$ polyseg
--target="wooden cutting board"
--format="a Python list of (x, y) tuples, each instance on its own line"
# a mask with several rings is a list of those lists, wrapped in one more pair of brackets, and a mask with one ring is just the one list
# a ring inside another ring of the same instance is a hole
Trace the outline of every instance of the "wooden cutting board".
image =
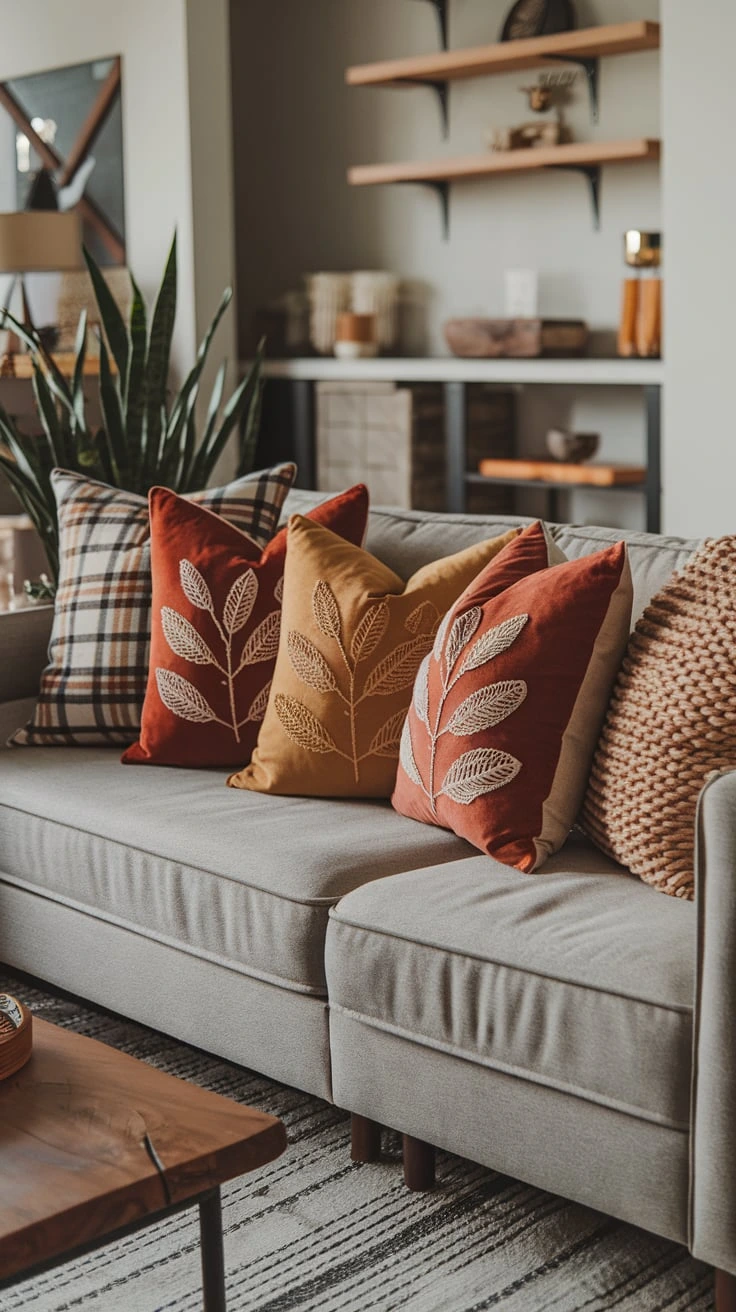
[(547, 460), (485, 459), (480, 462), (479, 471), (484, 477), (524, 481), (548, 481), (552, 483), (564, 483), (588, 485), (594, 487), (635, 486), (643, 484), (646, 479), (646, 467), (618, 464), (571, 464)]

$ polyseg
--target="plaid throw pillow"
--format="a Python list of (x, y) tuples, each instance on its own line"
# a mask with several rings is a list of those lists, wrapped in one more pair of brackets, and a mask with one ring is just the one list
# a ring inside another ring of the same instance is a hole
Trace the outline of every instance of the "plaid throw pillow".
[[(151, 617), (150, 529), (147, 499), (57, 469), (52, 476), (58, 506), (61, 565), (48, 665), (43, 673), (38, 703), (31, 721), (10, 740), (13, 745), (127, 745), (138, 738), (148, 675)], [(296, 475), (295, 465), (285, 464), (244, 477), (221, 488), (196, 493), (188, 499), (222, 516), (264, 548), (277, 530), (282, 505)]]

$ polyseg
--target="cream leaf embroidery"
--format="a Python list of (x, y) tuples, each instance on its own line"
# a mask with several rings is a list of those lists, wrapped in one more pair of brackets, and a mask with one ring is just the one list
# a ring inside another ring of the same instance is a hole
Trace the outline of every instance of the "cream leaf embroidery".
[(164, 636), (172, 652), (182, 659), (197, 665), (218, 665), (216, 658), (207, 644), (190, 622), (170, 607), (162, 607), (161, 620)]
[(459, 805), (469, 805), (480, 797), (507, 785), (517, 776), (522, 767), (520, 762), (510, 754), (494, 749), (477, 748), (464, 754), (452, 764), (444, 778), (440, 793)]
[(389, 612), (387, 602), (380, 602), (369, 607), (355, 632), (351, 646), (351, 657), (356, 664), (372, 655), (386, 632), (389, 620)]
[(234, 635), (244, 627), (252, 613), (258, 591), (258, 580), (254, 570), (250, 569), (239, 576), (232, 585), (228, 594), (223, 611), (224, 627), (230, 635)]
[(309, 639), (296, 631), (290, 630), (287, 637), (287, 648), (290, 661), (295, 672), (302, 682), (312, 689), (324, 693), (335, 691), (337, 684), (334, 676), (322, 654)]
[(272, 684), (270, 680), (252, 702), (247, 715), (246, 723), (261, 723), (264, 717)]
[(451, 717), (447, 726), (447, 731), (458, 737), (473, 734), (495, 727), (518, 709), (527, 696), (527, 685), (525, 681), (509, 680), (486, 686), (471, 694), (458, 706)]
[(214, 613), (214, 606), (210, 591), (201, 573), (190, 561), (183, 559), (180, 563), (180, 579), (183, 591), (190, 602), (195, 608)]
[(433, 657), (439, 663), (440, 662), (448, 630), (452, 617), (453, 612), (451, 608), (445, 615), (441, 622), (435, 638), (433, 650)]
[(409, 718), (406, 717), (400, 743), (400, 763), (403, 770), (409, 779), (419, 787), (423, 787), (422, 780), (414, 756)]
[(303, 749), (318, 754), (325, 754), (336, 750), (335, 744), (327, 731), (310, 710), (295, 698), (282, 694), (277, 694), (274, 699), (274, 707), (282, 726), (290, 739)]
[(368, 755), (373, 755), (385, 758), (394, 758), (398, 756), (403, 727), (406, 720), (406, 713), (402, 710), (390, 717), (376, 734), (370, 744)]
[(440, 617), (437, 608), (432, 602), (425, 600), (412, 611), (405, 621), (405, 628), (411, 633), (415, 635), (422, 631), (434, 634)]
[(207, 723), (217, 720), (217, 716), (197, 688), (182, 676), (172, 671), (157, 668), (155, 673), (159, 694), (164, 705), (177, 717), (193, 723)]
[(338, 605), (333, 592), (328, 583), (319, 579), (314, 588), (312, 600), (313, 610), (318, 627), (323, 635), (341, 641), (341, 625)]
[(461, 652), (476, 632), (482, 617), (481, 608), (476, 606), (471, 608), (454, 621), (447, 642), (445, 652), (445, 668), (448, 678), (453, 669)]
[(275, 600), (280, 604), (283, 602), (284, 577), (283, 574), (276, 584), (274, 591)]
[(417, 675), (414, 688), (413, 703), (415, 712), (421, 722), (429, 729), (429, 674), (432, 654), (428, 654), (422, 663)]
[(364, 696), (379, 695), (386, 696), (403, 690), (413, 684), (417, 671), (417, 662), (427, 651), (432, 639), (427, 635), (422, 635), (401, 644), (375, 666), (370, 673), (365, 685)]
[(505, 651), (516, 641), (529, 619), (527, 613), (509, 618), (481, 636), (466, 655), (460, 670), (461, 675), (478, 668)]
[(240, 662), (239, 669), (247, 665), (251, 665), (275, 658), (278, 650), (281, 621), (281, 615), (279, 611), (274, 611), (269, 614), (256, 628), (246, 642)]

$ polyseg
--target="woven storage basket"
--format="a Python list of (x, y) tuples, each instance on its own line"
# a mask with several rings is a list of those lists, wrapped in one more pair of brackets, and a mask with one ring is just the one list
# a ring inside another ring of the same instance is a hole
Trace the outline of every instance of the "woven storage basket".
[(614, 689), (594, 761), (582, 815), (583, 828), (603, 851), (663, 892), (686, 899), (694, 897), (694, 842), (696, 805), (700, 791), (711, 772), (736, 766), (736, 537), (731, 536), (708, 542), (655, 597), (637, 624)]

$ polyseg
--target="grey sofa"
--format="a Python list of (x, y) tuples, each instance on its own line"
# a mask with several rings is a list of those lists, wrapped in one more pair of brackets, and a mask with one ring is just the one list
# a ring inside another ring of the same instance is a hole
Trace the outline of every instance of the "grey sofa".
[[(333, 1101), (353, 1113), (355, 1157), (374, 1157), (383, 1124), (404, 1133), (408, 1184), (429, 1184), (434, 1144), (672, 1238), (720, 1269), (719, 1308), (735, 1308), (736, 1293), (736, 1117), (736, 773), (720, 775), (704, 788), (697, 824), (697, 905), (665, 897), (631, 877), (577, 835), (538, 875), (529, 876), (499, 865), (448, 833), (403, 819), (382, 803), (273, 798), (226, 789), (221, 773), (122, 767), (114, 750), (8, 749), (0, 750), (0, 960), (220, 1055)], [(376, 510), (371, 514), (368, 547), (404, 577), (431, 559), (503, 531), (518, 521)], [(50, 627), (50, 610), (0, 617), (0, 730), (3, 740), (30, 709)], [(698, 543), (627, 533), (635, 585), (635, 616)], [(588, 553), (621, 537), (613, 530), (559, 526), (554, 536), (569, 557)], [(286, 508), (303, 511), (319, 498), (295, 492)]]

